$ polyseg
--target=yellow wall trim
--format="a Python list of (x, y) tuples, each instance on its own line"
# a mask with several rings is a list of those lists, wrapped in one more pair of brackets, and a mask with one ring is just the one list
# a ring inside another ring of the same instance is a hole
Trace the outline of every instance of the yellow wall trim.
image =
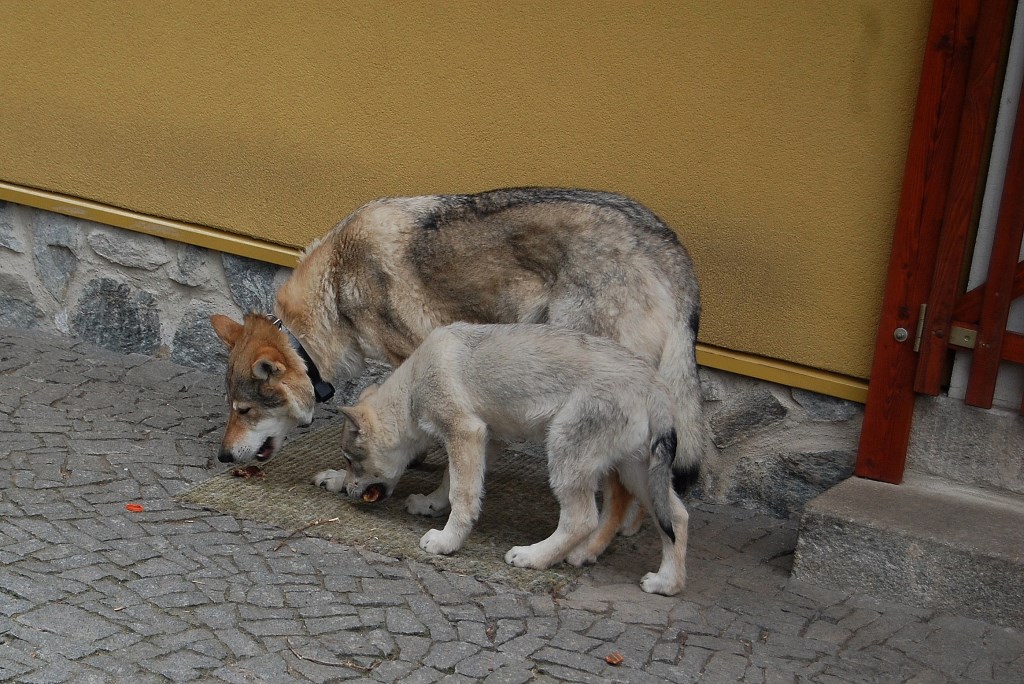
[(834, 373), (811, 368), (783, 361), (725, 349), (698, 343), (697, 352), (697, 361), (701, 365), (779, 384), (837, 397), (865, 404), (867, 396), (867, 383), (862, 380)]
[[(149, 216), (86, 200), (0, 182), (0, 199), (197, 246), (294, 268), (301, 254), (298, 250), (197, 225)], [(853, 378), (764, 357), (698, 343), (697, 360), (701, 365), (750, 377), (863, 403), (867, 395), (867, 383)]]
[(298, 261), (300, 250), (233, 234), (228, 232), (193, 224), (150, 216), (86, 200), (11, 184), (0, 181), (0, 199), (45, 210), (193, 245), (294, 268)]

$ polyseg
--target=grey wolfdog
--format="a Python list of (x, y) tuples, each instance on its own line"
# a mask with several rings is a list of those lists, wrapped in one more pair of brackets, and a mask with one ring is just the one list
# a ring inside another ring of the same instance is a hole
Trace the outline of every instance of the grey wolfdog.
[[(679, 491), (696, 478), (703, 449), (702, 401), (694, 353), (700, 313), (699, 289), (690, 257), (673, 231), (643, 205), (617, 194), (572, 189), (518, 188), (463, 195), (382, 198), (360, 207), (307, 249), (294, 271), (276, 295), (277, 324), (250, 313), (241, 324), (219, 315), (210, 319), (216, 332), (230, 349), (227, 372), (229, 415), (219, 458), (223, 462), (270, 459), (293, 427), (310, 422), (315, 402), (331, 395), (331, 381), (359, 377), (367, 357), (399, 366), (435, 328), (460, 321), (475, 323), (544, 323), (613, 339), (656, 370), (673, 397), (678, 441), (671, 472)], [(612, 473), (605, 493), (616, 511), (624, 512), (621, 487)], [(610, 517), (605, 537), (609, 542), (622, 518)]]
[(340, 409), (347, 419), (341, 445), (348, 466), (344, 471), (326, 470), (314, 480), (331, 491), (343, 491), (358, 500), (370, 488), (381, 485), (389, 496), (409, 463), (436, 441), (444, 445), (449, 460), (447, 497), (452, 509), (443, 530), (429, 529), (419, 543), (429, 553), (448, 554), (461, 548), (479, 515), (484, 486), (485, 453), (499, 450), (502, 441), (523, 439), (545, 444), (551, 487), (562, 508), (556, 530), (550, 537), (533, 545), (512, 547), (504, 559), (517, 567), (544, 569), (565, 559), (576, 566), (588, 560), (587, 539), (598, 527), (595, 495), (599, 480), (614, 469), (625, 488), (650, 510), (662, 536), (662, 561), (659, 571), (646, 574), (640, 584), (645, 592), (673, 595), (684, 586), (688, 513), (672, 486), (672, 463), (676, 453), (675, 407), (671, 395), (651, 366), (612, 341), (546, 325), (478, 325), (458, 323), (435, 330), (380, 388), (368, 388), (355, 406)]

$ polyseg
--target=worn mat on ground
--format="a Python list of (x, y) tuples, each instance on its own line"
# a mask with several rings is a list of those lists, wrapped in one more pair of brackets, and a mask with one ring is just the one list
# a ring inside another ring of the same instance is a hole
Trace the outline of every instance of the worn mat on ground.
[(438, 486), (447, 461), (440, 454), (431, 454), (423, 464), (406, 472), (390, 499), (372, 505), (353, 501), (340, 494), (330, 493), (312, 484), (312, 477), (319, 471), (343, 466), (338, 450), (341, 425), (327, 426), (287, 442), (284, 448), (263, 466), (265, 477), (247, 479), (231, 476), (229, 470), (183, 492), (176, 499), (237, 517), (278, 525), (288, 532), (305, 528), (303, 532), (386, 555), (418, 560), (449, 570), (489, 580), (498, 580), (531, 591), (562, 590), (584, 572), (565, 564), (543, 571), (515, 568), (504, 563), (504, 555), (512, 546), (536, 543), (555, 531), (559, 509), (549, 487), (545, 460), (510, 450), (503, 454), (489, 467), (485, 481), (486, 492), (482, 514), (463, 548), (450, 556), (434, 556), (419, 549), (419, 540), (429, 528), (442, 528), (448, 516), (428, 518), (407, 513), (403, 503), (409, 493), (428, 493)]

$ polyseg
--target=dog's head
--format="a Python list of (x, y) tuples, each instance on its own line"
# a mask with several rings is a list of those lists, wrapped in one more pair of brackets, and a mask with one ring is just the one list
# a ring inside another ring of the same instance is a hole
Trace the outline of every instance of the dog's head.
[(312, 421), (315, 401), (312, 383), (307, 375), (305, 364), (290, 345), (287, 336), (266, 318), (255, 314), (247, 314), (242, 325), (223, 315), (212, 315), (211, 323), (216, 333), (229, 349), (227, 373), (227, 398), (229, 405), (229, 416), (219, 458), (221, 462), (243, 462), (255, 459), (265, 461), (280, 449), (289, 431), (298, 425), (307, 425)]
[(390, 496), (414, 454), (410, 447), (393, 426), (384, 426), (375, 409), (365, 400), (376, 392), (376, 385), (365, 389), (356, 405), (339, 409), (346, 420), (340, 445), (346, 462), (345, 492), (348, 496), (358, 499), (373, 485), (383, 485), (383, 498)]

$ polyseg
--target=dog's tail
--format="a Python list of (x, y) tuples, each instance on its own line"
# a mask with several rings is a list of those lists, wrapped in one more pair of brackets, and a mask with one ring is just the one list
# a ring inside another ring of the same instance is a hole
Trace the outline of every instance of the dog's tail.
[(674, 421), (676, 433), (674, 440), (674, 455), (671, 466), (671, 482), (677, 494), (682, 497), (698, 479), (705, 442), (705, 430), (703, 418), (703, 402), (695, 355), (695, 347), (699, 323), (699, 305), (695, 305), (688, 321), (676, 321), (667, 337), (657, 373), (669, 390), (675, 405)]
[(669, 498), (673, 496), (674, 478), (673, 465), (677, 451), (677, 432), (675, 428), (659, 432), (654, 432), (650, 447), (651, 457), (648, 473), (648, 488), (651, 509), (660, 527), (671, 540), (675, 543), (675, 531), (672, 525), (672, 517)]

